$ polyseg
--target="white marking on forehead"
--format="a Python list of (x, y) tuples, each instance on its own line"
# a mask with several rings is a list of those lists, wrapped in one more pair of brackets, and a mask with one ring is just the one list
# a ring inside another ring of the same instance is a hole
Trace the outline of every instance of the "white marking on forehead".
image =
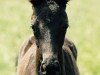
[(44, 39), (42, 43), (43, 54), (45, 54), (46, 52), (47, 55), (50, 54), (48, 55), (53, 54), (52, 49), (51, 40), (51, 36), (50, 31), (47, 27), (46, 30), (44, 33)]
[[(45, 33), (44, 31), (45, 35), (44, 33), (44, 37), (43, 46), (42, 44), (43, 48), (48, 48), (50, 49), (51, 47), (51, 35), (49, 29), (47, 29)], [(45, 47), (45, 46), (46, 46), (47, 47)]]

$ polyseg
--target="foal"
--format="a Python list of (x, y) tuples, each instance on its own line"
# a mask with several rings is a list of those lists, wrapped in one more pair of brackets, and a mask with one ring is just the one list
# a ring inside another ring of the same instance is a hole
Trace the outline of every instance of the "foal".
[(66, 39), (64, 41), (66, 30), (68, 27), (68, 21), (66, 11), (65, 13), (66, 3), (69, 1), (67, 0), (30, 0), (30, 1), (32, 4), (33, 8), (32, 23), (32, 27), (34, 34), (34, 36), (32, 36), (26, 41), (22, 47), (21, 51), (20, 52), (18, 60), (17, 75), (79, 75), (78, 70), (75, 59), (77, 58), (77, 52), (75, 47), (73, 43)]

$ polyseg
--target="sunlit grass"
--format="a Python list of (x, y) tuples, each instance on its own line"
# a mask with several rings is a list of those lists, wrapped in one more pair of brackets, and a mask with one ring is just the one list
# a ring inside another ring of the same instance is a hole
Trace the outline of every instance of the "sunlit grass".
[(15, 59), (19, 50), (21, 43), (26, 38), (31, 34), (30, 22), (31, 14), (32, 13), (31, 10), (31, 5), (27, 2), (29, 1), (19, 0), (13, 0), (7, 1), (9, 0), (2, 0), (4, 1), (0, 1), (0, 56), (1, 54), (0, 61), (0, 75), (15, 75)]
[(68, 8), (67, 12), (68, 10), (69, 22), (70, 26), (68, 30), (68, 35), (75, 43), (77, 47), (78, 51), (78, 64), (80, 71), (81, 75), (99, 75), (100, 73), (100, 56), (99, 52), (100, 46), (99, 47), (100, 40), (99, 35), (100, 37), (100, 23), (99, 18), (100, 14), (99, 3), (100, 1), (98, 0), (94, 1), (96, 0), (84, 0), (78, 1), (80, 0), (75, 0), (70, 2), (69, 3)]
[[(78, 51), (78, 61), (77, 61), (81, 75), (99, 75), (100, 73), (100, 50), (99, 52), (100, 46), (99, 47), (100, 41), (100, 23), (99, 19), (100, 15), (100, 11), (99, 6), (100, 0), (72, 0), (68, 3), (67, 10), (69, 19), (69, 23), (70, 27), (69, 26), (67, 34), (66, 36), (70, 38), (76, 44)], [(30, 26), (30, 24), (31, 20), (30, 20), (32, 12), (31, 8), (31, 4), (27, 1), (29, 0), (0, 0), (0, 57), (0, 75), (15, 75), (15, 69), (16, 71), (15, 64), (15, 59), (18, 52), (20, 48), (21, 43), (32, 33)]]

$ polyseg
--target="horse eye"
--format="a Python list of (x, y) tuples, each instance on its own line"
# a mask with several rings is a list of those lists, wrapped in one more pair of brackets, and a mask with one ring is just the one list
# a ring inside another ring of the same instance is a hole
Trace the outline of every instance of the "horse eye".
[(33, 30), (35, 30), (35, 26), (33, 25), (31, 26)]
[(39, 25), (39, 21), (35, 20), (37, 21), (31, 23), (32, 27), (32, 29), (34, 29), (38, 27)]

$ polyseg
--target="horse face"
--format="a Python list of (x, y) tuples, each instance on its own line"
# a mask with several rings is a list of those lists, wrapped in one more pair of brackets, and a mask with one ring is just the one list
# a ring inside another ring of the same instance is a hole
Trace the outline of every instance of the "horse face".
[[(63, 44), (66, 31), (67, 27), (68, 27), (67, 16), (64, 9), (61, 9), (61, 7), (57, 2), (57, 0), (52, 0), (45, 2), (44, 0), (43, 1), (42, 5), (40, 1), (40, 3), (39, 5), (36, 6), (35, 7), (33, 2), (34, 12), (36, 14), (32, 15), (35, 16), (35, 21), (33, 18), (32, 21), (32, 28), (34, 32), (34, 35), (36, 39), (37, 47), (39, 47), (41, 49), (42, 53), (42, 58), (43, 60), (42, 59), (41, 70), (43, 73), (44, 71), (46, 75), (59, 75), (60, 73), (59, 74), (60, 70), (60, 67), (58, 59), (58, 55), (61, 50), (62, 50), (62, 46)], [(35, 1), (39, 1), (39, 0), (35, 0)], [(38, 3), (39, 3), (39, 2), (36, 2)], [(42, 1), (42, 0), (40, 0), (41, 1)]]

